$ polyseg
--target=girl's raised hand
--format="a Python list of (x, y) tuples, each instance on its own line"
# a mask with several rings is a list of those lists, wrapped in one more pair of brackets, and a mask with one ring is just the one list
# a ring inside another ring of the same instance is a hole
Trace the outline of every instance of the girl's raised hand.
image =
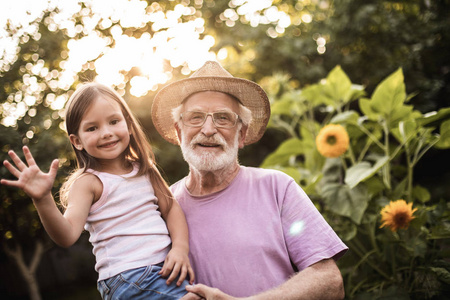
[(6, 159), (3, 163), (10, 173), (15, 176), (18, 180), (9, 180), (1, 179), (0, 183), (4, 185), (20, 188), (34, 200), (38, 201), (43, 198), (50, 195), (51, 197), (51, 191), (58, 169), (58, 160), (55, 159), (51, 164), (50, 169), (48, 173), (43, 173), (37, 165), (28, 147), (24, 146), (23, 148), (23, 152), (25, 156), (26, 164), (20, 159), (14, 151), (10, 150), (8, 153), (14, 163), (15, 167), (10, 163)]

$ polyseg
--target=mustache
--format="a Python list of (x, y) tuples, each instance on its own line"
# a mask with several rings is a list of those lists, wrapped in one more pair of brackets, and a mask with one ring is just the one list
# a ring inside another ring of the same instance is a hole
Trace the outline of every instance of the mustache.
[(228, 145), (227, 144), (225, 140), (222, 136), (216, 134), (210, 137), (206, 137), (200, 133), (193, 137), (193, 138), (190, 143), (191, 148), (195, 148), (193, 147), (197, 144), (202, 144), (207, 143), (212, 144), (216, 144), (224, 147)]

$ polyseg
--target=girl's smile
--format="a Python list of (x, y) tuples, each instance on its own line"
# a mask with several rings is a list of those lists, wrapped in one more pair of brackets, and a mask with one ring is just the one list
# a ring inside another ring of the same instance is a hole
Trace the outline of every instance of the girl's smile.
[(118, 141), (114, 141), (112, 142), (100, 145), (97, 147), (104, 148), (109, 148), (113, 147), (118, 144)]

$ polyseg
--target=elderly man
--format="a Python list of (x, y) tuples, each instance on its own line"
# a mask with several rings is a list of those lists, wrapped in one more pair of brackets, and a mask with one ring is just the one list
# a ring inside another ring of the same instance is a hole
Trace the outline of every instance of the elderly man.
[(167, 85), (156, 95), (152, 108), (152, 119), (157, 130), (167, 141), (181, 146), (183, 156), (190, 168), (189, 174), (170, 188), (185, 212), (190, 234), (190, 257), (198, 284), (187, 287), (188, 291), (207, 299), (228, 299), (255, 296), (251, 299), (340, 299), (344, 297), (342, 278), (335, 261), (345, 253), (347, 248), (323, 218), (305, 193), (293, 179), (279, 171), (240, 166), (238, 162), (238, 149), (259, 140), (264, 133), (270, 114), (270, 105), (266, 94), (260, 86), (249, 80), (234, 77), (216, 62), (208, 62), (190, 77)]

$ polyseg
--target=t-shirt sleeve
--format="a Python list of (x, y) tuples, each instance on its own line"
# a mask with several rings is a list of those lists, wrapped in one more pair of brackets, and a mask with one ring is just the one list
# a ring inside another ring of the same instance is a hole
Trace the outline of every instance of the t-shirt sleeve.
[(300, 186), (291, 180), (287, 186), (281, 204), (281, 216), (284, 235), (291, 261), (300, 271), (315, 263), (325, 259), (333, 258), (337, 261), (348, 249), (331, 227), (326, 221)]

